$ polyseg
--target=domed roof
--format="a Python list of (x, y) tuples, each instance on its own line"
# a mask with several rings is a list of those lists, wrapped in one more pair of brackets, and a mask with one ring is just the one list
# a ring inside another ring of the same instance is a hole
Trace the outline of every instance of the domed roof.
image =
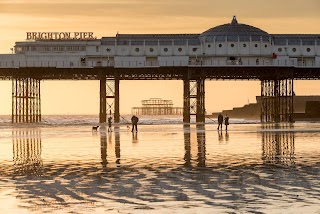
[(203, 39), (208, 42), (213, 41), (238, 41), (238, 39), (241, 41), (249, 41), (251, 36), (251, 41), (260, 41), (261, 37), (264, 41), (268, 41), (270, 36), (268, 33), (258, 28), (249, 25), (243, 24), (239, 24), (236, 18), (236, 16), (234, 16), (231, 23), (222, 25), (215, 27), (212, 28), (204, 32), (200, 35), (200, 38)]

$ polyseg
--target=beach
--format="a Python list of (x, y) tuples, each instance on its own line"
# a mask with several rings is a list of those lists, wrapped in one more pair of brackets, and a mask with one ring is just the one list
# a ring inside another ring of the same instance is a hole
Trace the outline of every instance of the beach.
[(214, 122), (206, 124), (160, 124), (156, 122), (144, 123), (143, 119), (137, 133), (132, 133), (127, 124), (120, 124), (113, 127), (113, 132), (107, 132), (103, 126), (96, 132), (91, 129), (91, 125), (84, 123), (36, 124), (31, 126), (6, 124), (1, 126), (0, 151), (0, 201), (3, 213), (170, 213), (283, 213), (320, 213), (320, 123), (297, 123), (293, 125), (283, 124), (278, 126), (245, 123), (229, 125), (228, 131), (217, 131), (217, 126)]

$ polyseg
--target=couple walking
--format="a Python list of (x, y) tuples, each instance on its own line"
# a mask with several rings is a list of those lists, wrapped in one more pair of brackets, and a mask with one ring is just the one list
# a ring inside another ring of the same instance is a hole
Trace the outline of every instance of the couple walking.
[(227, 127), (229, 124), (229, 118), (227, 114), (226, 115), (224, 119), (223, 116), (221, 113), (219, 113), (218, 118), (218, 129), (217, 127), (218, 131), (221, 126), (221, 131), (222, 129), (223, 120), (225, 122), (226, 130), (227, 132)]

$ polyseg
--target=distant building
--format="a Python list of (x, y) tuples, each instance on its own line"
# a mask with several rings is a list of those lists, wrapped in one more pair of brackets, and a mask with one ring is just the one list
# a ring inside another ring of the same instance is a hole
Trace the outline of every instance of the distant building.
[(132, 114), (135, 115), (182, 115), (183, 113), (183, 108), (181, 107), (173, 107), (173, 103), (172, 100), (164, 100), (160, 98), (153, 98), (146, 100), (142, 100), (142, 107), (133, 107), (132, 110)]
[[(294, 119), (297, 120), (301, 120), (313, 118), (320, 118), (320, 96), (294, 96), (293, 104), (294, 114)], [(261, 108), (261, 97), (257, 95), (256, 99), (257, 103), (251, 103), (247, 104), (242, 107), (236, 107), (231, 110), (223, 110), (222, 113), (223, 115), (227, 114), (232, 118), (258, 119), (260, 118)], [(212, 113), (211, 117), (217, 117), (218, 113)]]

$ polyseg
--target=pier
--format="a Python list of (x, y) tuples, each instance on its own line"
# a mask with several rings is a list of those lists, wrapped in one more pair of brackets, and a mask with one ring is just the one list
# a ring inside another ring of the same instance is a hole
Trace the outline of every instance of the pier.
[(132, 110), (132, 114), (135, 115), (182, 115), (183, 113), (183, 108), (179, 107), (173, 107), (173, 103), (172, 100), (164, 100), (160, 98), (152, 98), (150, 99), (141, 101), (142, 105), (142, 107), (133, 107)]
[[(41, 99), (40, 80), (95, 80), (100, 81), (100, 100), (99, 123), (105, 123), (107, 114), (113, 115), (115, 123), (120, 121), (119, 102), (120, 96), (119, 85), (122, 80), (183, 80), (183, 121), (189, 124), (191, 116), (195, 116), (197, 122), (205, 122), (205, 82), (219, 80), (257, 80), (261, 82), (261, 122), (292, 122), (293, 116), (294, 80), (318, 80), (320, 76), (320, 38), (318, 34), (270, 34), (258, 28), (248, 25), (239, 23), (235, 16), (230, 23), (214, 27), (200, 34), (118, 34), (114, 37), (104, 37), (97, 39), (90, 33), (85, 35), (92, 35), (84, 40), (48, 39), (39, 38), (35, 41), (16, 42), (14, 54), (0, 55), (0, 80), (12, 80), (12, 123), (32, 123), (41, 121)], [(28, 35), (34, 35), (30, 31)], [(74, 35), (83, 35), (79, 33)]]

